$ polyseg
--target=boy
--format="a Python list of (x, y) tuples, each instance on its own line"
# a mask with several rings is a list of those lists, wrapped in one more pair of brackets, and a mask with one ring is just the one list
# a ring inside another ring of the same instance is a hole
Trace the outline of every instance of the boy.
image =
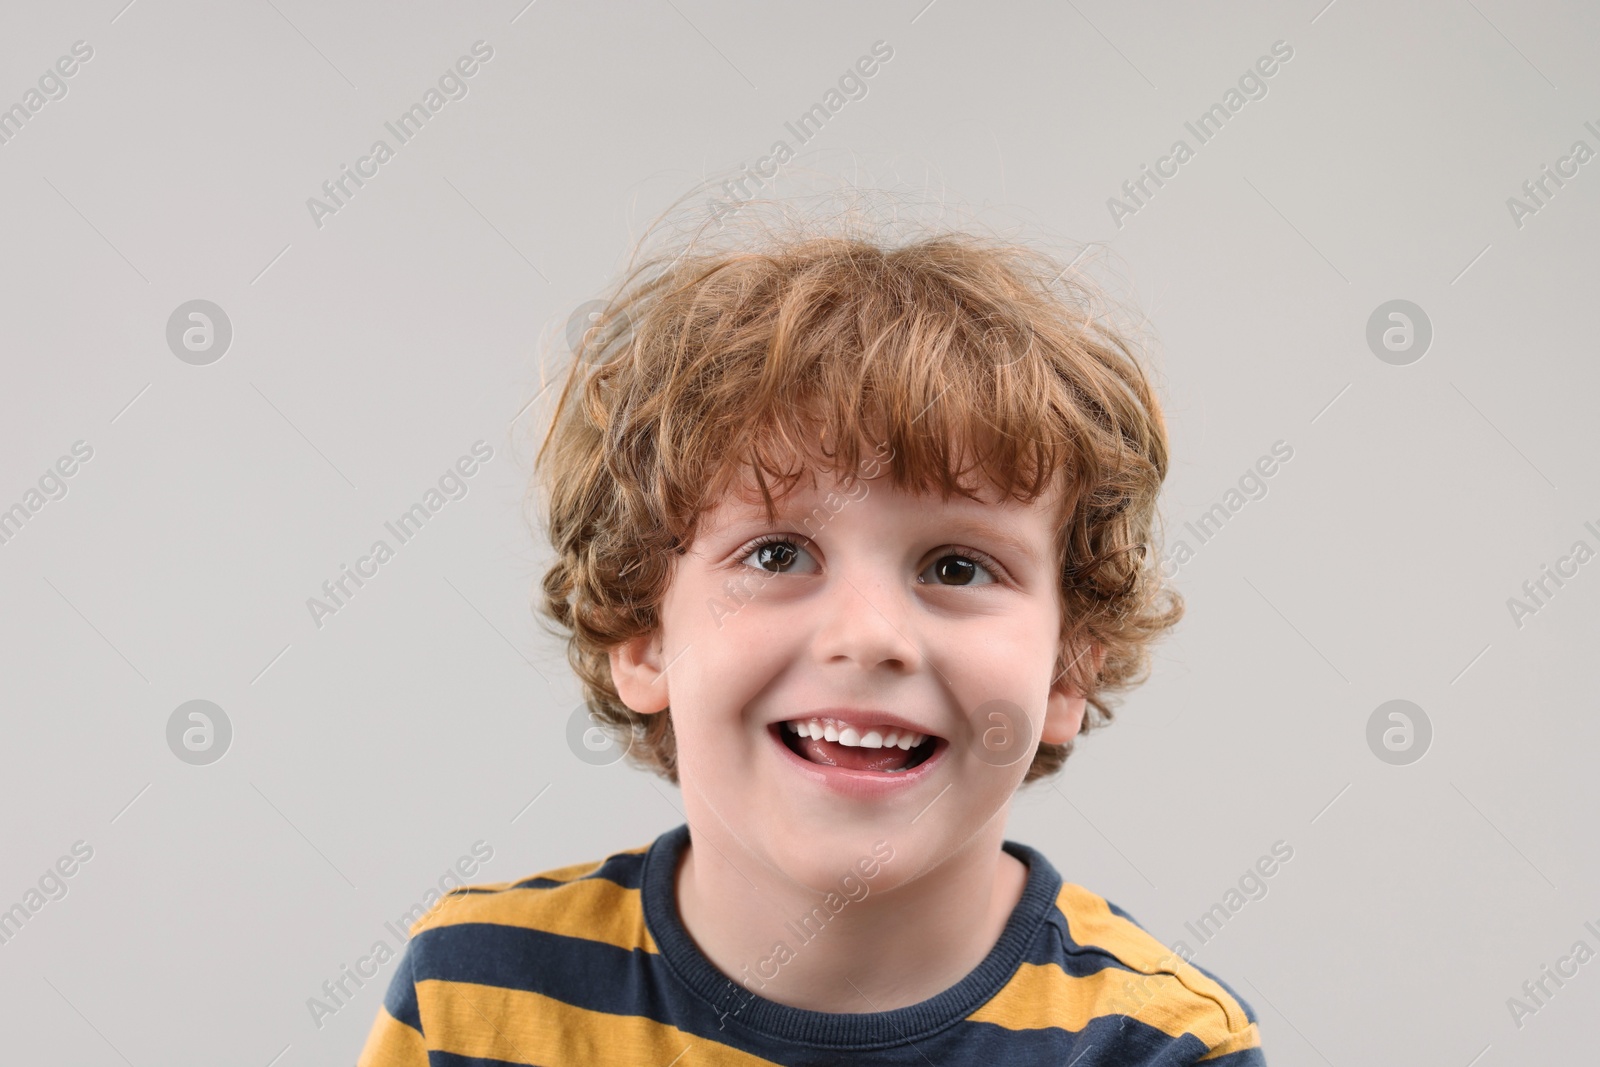
[(665, 254), (632, 271), (581, 346), (537, 462), (554, 562), (543, 580), (543, 612), (563, 627), (592, 712), (628, 745), (629, 760), (681, 786), (686, 823), (641, 847), (508, 883), (457, 889), (416, 925), (359, 1063), (367, 1066), (437, 1064), (1036, 1064), (1262, 1066), (1254, 1011), (1214, 976), (1173, 955), (1122, 910), (1062, 877), (1039, 851), (1003, 838), (1013, 792), (1061, 767), (1077, 734), (1112, 717), (1106, 694), (1144, 679), (1151, 641), (1179, 620), (1182, 601), (1162, 583), (1151, 533), (1168, 458), (1162, 411), (1129, 343), (1085, 313), (1086, 296), (1042, 253), (951, 232), (892, 247), (862, 235), (800, 233), (742, 251)]

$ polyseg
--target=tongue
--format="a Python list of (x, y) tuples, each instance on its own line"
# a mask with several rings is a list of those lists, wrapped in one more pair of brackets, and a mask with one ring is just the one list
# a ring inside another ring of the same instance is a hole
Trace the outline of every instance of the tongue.
[(854, 770), (882, 772), (896, 771), (906, 766), (911, 758), (912, 750), (903, 750), (897, 747), (879, 748), (868, 748), (856, 746), (847, 746), (834, 742), (807, 737), (795, 737), (795, 745), (803, 757), (814, 763)]

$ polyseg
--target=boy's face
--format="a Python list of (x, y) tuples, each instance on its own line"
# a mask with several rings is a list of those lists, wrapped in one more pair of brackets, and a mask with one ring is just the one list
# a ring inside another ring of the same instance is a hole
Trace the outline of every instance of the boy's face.
[[(703, 518), (694, 543), (677, 559), (656, 632), (612, 651), (612, 673), (624, 702), (641, 714), (671, 708), (687, 819), (699, 839), (707, 836), (740, 872), (752, 860), (820, 892), (830, 889), (882, 840), (895, 850), (873, 888), (902, 884), (970, 847), (996, 845), (1012, 798), (1040, 741), (1063, 743), (1077, 734), (1086, 701), (1054, 676), (1062, 621), (1053, 519), (1060, 485), (1027, 507), (985, 491), (983, 500), (908, 495), (891, 487), (886, 469), (845, 492), (837, 480), (803, 478), (779, 505), (778, 522), (768, 526), (759, 499), (730, 494)], [(891, 715), (936, 740), (905, 752), (801, 740), (786, 724), (835, 707)], [(902, 772), (858, 768), (916, 762)]]

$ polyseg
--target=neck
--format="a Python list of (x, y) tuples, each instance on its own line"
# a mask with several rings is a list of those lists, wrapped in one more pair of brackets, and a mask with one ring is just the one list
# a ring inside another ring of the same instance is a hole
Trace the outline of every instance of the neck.
[(715, 834), (715, 817), (693, 824), (675, 876), (677, 909), (688, 934), (715, 967), (756, 995), (790, 1007), (833, 1013), (882, 1012), (921, 1003), (954, 985), (975, 968), (994, 947), (1022, 894), (1028, 875), (1028, 866), (1002, 849), (1005, 809), (955, 853), (900, 885), (831, 898), (793, 882), (727, 834)]

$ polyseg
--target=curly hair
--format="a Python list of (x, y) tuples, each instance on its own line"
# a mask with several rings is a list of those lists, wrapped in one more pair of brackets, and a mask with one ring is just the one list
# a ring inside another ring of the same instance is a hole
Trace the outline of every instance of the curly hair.
[[(580, 339), (535, 466), (530, 498), (545, 506), (544, 530), (555, 556), (543, 578), (539, 615), (556, 623), (591, 714), (626, 748), (629, 761), (678, 782), (671, 710), (641, 716), (622, 703), (612, 678), (608, 652), (630, 638), (655, 632), (675, 559), (692, 544), (699, 519), (748, 468), (773, 516), (772, 481), (781, 497), (808, 470), (827, 470), (851, 486), (869, 449), (887, 455), (893, 486), (910, 492), (972, 495), (954, 464), (969, 455), (990, 483), (1027, 506), (1064, 477), (1055, 529), (1063, 622), (1056, 666), (1090, 705), (1079, 733), (1112, 721), (1114, 694), (1148, 678), (1151, 643), (1183, 616), (1183, 599), (1162, 579), (1155, 537), (1157, 495), (1168, 469), (1168, 443), (1161, 409), (1133, 342), (1090, 312), (1099, 293), (1043, 252), (1020, 244), (947, 229), (892, 243), (877, 232), (803, 225), (725, 250), (673, 247), (623, 273), (591, 329)], [(1058, 771), (1074, 746), (1070, 742), (1039, 745), (1024, 782)]]

